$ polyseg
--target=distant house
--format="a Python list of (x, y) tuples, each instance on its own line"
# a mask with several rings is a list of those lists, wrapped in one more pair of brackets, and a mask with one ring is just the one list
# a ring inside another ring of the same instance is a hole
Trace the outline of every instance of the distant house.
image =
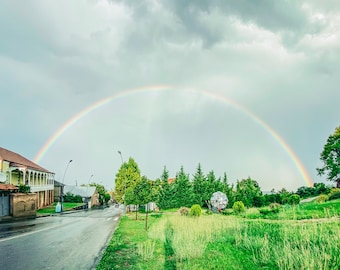
[(63, 192), (63, 187), (66, 185), (64, 184), (63, 184), (56, 180), (54, 180), (54, 202), (60, 202), (61, 195)]
[(88, 208), (90, 208), (93, 206), (95, 206), (100, 205), (99, 198), (99, 194), (96, 188), (97, 187), (87, 186), (71, 186), (65, 185), (64, 188), (64, 194), (71, 193), (71, 194), (80, 196), (83, 198), (83, 202), (88, 203)]
[(26, 185), (30, 187), (30, 191), (36, 194), (36, 200), (35, 207), (38, 209), (51, 204), (54, 200), (54, 176), (55, 174), (42, 167), (17, 153), (11, 151), (0, 147), (0, 183), (13, 185), (17, 187), (21, 185)]

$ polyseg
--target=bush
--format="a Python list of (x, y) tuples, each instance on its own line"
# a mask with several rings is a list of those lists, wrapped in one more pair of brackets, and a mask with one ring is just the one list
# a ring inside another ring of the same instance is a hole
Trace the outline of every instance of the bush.
[(275, 214), (279, 212), (280, 208), (280, 204), (272, 204), (268, 207), (260, 208), (259, 211), (262, 215)]
[(188, 216), (189, 214), (189, 208), (185, 207), (181, 207), (179, 211), (180, 215), (184, 216)]
[(331, 200), (339, 199), (340, 197), (340, 188), (333, 188), (330, 192), (328, 196), (328, 199)]
[(321, 203), (327, 201), (328, 200), (328, 196), (324, 194), (320, 195), (315, 201), (318, 203)]
[(233, 210), (235, 214), (239, 214), (245, 212), (245, 207), (243, 202), (241, 201), (236, 201), (233, 205)]
[(30, 193), (30, 186), (26, 185), (24, 185), (20, 184), (18, 188), (18, 191), (22, 193), (27, 193), (25, 194)]
[(63, 200), (65, 202), (69, 202), (82, 203), (83, 201), (82, 202), (82, 197), (79, 195), (75, 195), (69, 192), (68, 192), (64, 195)]
[(192, 205), (192, 206), (190, 210), (190, 216), (197, 217), (201, 216), (202, 210), (200, 205), (196, 204)]
[(292, 205), (296, 205), (299, 204), (300, 200), (300, 196), (297, 194), (293, 194), (289, 196), (287, 200), (288, 204)]
[(279, 210), (281, 208), (281, 204), (277, 203), (271, 203), (269, 206), (270, 209), (278, 209)]
[(232, 215), (233, 213), (232, 209), (225, 209), (221, 211), (221, 214), (224, 215)]

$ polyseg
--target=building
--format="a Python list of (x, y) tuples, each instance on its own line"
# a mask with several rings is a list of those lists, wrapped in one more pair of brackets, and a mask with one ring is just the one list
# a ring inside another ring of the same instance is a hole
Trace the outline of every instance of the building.
[(64, 189), (64, 194), (70, 193), (71, 194), (82, 197), (83, 201), (83, 202), (88, 204), (88, 208), (90, 208), (94, 206), (98, 206), (100, 205), (99, 200), (99, 194), (95, 186), (70, 186), (66, 185), (62, 188)]
[(36, 194), (36, 202), (35, 204), (37, 209), (50, 205), (54, 200), (54, 176), (55, 174), (22, 156), (16, 153), (6, 149), (0, 147), (0, 183), (13, 185), (19, 187), (23, 185), (31, 187), (29, 191)]

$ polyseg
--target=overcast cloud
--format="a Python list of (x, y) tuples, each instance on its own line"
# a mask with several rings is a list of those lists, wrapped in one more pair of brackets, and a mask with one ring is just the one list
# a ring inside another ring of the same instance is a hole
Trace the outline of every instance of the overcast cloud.
[[(1, 146), (33, 160), (45, 143), (71, 118), (90, 105), (109, 96), (136, 88), (147, 89), (114, 100), (83, 117), (60, 136), (38, 163), (56, 174), (56, 180), (61, 180), (68, 161), (73, 160), (65, 177), (66, 184), (86, 184), (93, 173), (92, 181), (102, 183), (110, 190), (113, 186), (115, 175), (121, 163), (117, 150), (121, 151), (125, 160), (131, 156), (136, 160), (143, 174), (152, 179), (159, 177), (165, 165), (173, 178), (183, 164), (186, 173), (193, 175), (199, 162), (206, 174), (212, 169), (219, 178), (226, 171), (230, 184), (249, 176), (258, 181), (263, 190), (286, 188), (291, 191), (306, 184), (291, 157), (269, 133), (244, 112), (214, 96), (232, 100), (260, 118), (281, 136), (293, 150), (315, 182), (325, 182), (324, 178), (317, 176), (315, 167), (320, 166), (319, 156), (326, 139), (340, 123), (340, 4), (336, 1), (156, 1), (56, 1), (2, 2), (0, 12), (0, 87), (1, 91), (0, 120)], [(169, 89), (152, 91), (147, 87), (154, 85), (172, 85)]]

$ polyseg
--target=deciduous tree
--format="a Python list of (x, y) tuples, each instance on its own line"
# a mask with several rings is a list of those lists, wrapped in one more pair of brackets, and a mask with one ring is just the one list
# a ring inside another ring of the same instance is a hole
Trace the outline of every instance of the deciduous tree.
[(235, 200), (240, 201), (242, 201), (246, 207), (254, 206), (255, 198), (262, 195), (259, 185), (256, 181), (249, 177), (246, 179), (244, 179), (240, 181), (237, 181), (236, 189)]
[(337, 187), (340, 187), (340, 126), (336, 128), (334, 133), (328, 137), (326, 144), (324, 146), (323, 150), (320, 155), (320, 158), (323, 163), (322, 167), (317, 169), (319, 175), (327, 175), (327, 180), (335, 182)]
[[(124, 201), (124, 195), (129, 191), (133, 192), (133, 190), (135, 186), (141, 179), (140, 171), (138, 165), (134, 160), (134, 159), (130, 157), (128, 161), (129, 162), (124, 162), (121, 166), (117, 174), (116, 173), (115, 185), (115, 189), (116, 199), (119, 203), (123, 203)], [(126, 198), (125, 201), (128, 205), (127, 199)]]

